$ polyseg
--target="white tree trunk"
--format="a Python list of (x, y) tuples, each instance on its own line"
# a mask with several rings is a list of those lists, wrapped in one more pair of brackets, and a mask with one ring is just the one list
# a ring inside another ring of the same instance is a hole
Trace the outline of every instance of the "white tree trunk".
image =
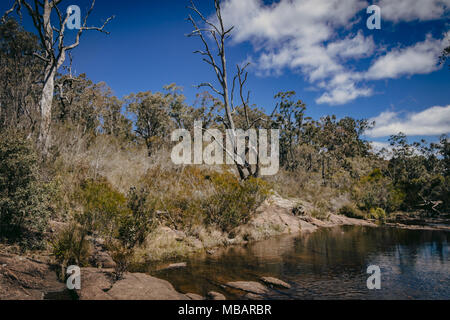
[(40, 102), (41, 121), (40, 125), (40, 129), (39, 142), (45, 154), (47, 153), (50, 143), (50, 129), (52, 114), (52, 108), (54, 92), (55, 85), (54, 81), (56, 73), (56, 69), (50, 66), (45, 70), (45, 80)]

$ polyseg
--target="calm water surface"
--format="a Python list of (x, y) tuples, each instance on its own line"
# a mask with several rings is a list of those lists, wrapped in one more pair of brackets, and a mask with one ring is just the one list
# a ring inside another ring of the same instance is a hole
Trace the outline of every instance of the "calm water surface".
[[(238, 294), (222, 287), (221, 284), (231, 281), (257, 281), (262, 276), (272, 276), (283, 280), (291, 284), (292, 288), (288, 290), (276, 290), (267, 298), (274, 299), (450, 299), (450, 264), (449, 247), (450, 233), (431, 231), (415, 231), (390, 228), (338, 227), (331, 229), (323, 229), (309, 235), (281, 237), (240, 247), (234, 247), (222, 250), (213, 256), (197, 255), (187, 259), (188, 267), (184, 269), (170, 270), (156, 272), (149, 271), (152, 275), (169, 280), (179, 292), (190, 292), (203, 295), (212, 290), (223, 293), (230, 299), (242, 298)], [(368, 290), (366, 284), (368, 276), (366, 272), (369, 265), (378, 265), (381, 269), (381, 290)]]

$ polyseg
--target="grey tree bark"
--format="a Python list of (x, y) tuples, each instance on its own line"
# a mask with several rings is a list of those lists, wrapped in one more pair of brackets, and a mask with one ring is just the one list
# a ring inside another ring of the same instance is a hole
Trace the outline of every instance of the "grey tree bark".
[[(93, 0), (90, 8), (84, 19), (83, 23), (76, 35), (75, 41), (68, 46), (64, 42), (67, 22), (70, 16), (69, 12), (62, 13), (58, 6), (64, 0), (33, 0), (33, 6), (26, 0), (15, 0), (12, 7), (1, 17), (4, 22), (8, 15), (16, 11), (20, 16), (24, 7), (29, 16), (32, 18), (34, 26), (38, 33), (42, 48), (43, 54), (35, 53), (35, 56), (39, 58), (45, 62), (45, 69), (43, 77), (43, 85), (41, 97), (39, 104), (41, 116), (40, 122), (39, 143), (45, 156), (47, 154), (50, 143), (50, 130), (52, 114), (52, 106), (55, 87), (55, 77), (59, 68), (64, 64), (67, 52), (72, 50), (80, 45), (80, 38), (84, 31), (90, 30), (94, 30), (108, 34), (103, 28), (115, 17), (109, 17), (101, 27), (88, 27), (87, 22), (88, 18), (92, 12), (95, 4), (95, 0)], [(52, 25), (51, 16), (54, 11), (58, 17), (57, 26)]]
[[(192, 1), (189, 8), (199, 17), (201, 22), (204, 26), (200, 27), (193, 17), (189, 15), (188, 20), (193, 25), (194, 29), (191, 33), (187, 35), (189, 37), (196, 36), (200, 38), (204, 46), (204, 50), (198, 50), (194, 52), (203, 56), (203, 61), (212, 66), (215, 72), (218, 81), (221, 87), (221, 90), (216, 89), (211, 83), (203, 83), (196, 87), (207, 87), (222, 97), (225, 110), (225, 118), (223, 122), (227, 129), (231, 129), (233, 136), (233, 146), (234, 150), (233, 154), (236, 154), (237, 148), (235, 141), (236, 137), (236, 129), (233, 117), (235, 110), (233, 99), (236, 79), (239, 79), (240, 93), (243, 108), (246, 116), (247, 124), (247, 130), (251, 128), (255, 123), (250, 124), (248, 117), (248, 102), (243, 97), (243, 90), (247, 77), (248, 73), (245, 71), (249, 64), (241, 68), (237, 65), (237, 73), (233, 80), (233, 84), (230, 91), (228, 80), (228, 73), (225, 42), (229, 37), (234, 27), (226, 29), (224, 23), (221, 11), (220, 0), (214, 0), (216, 18), (217, 20), (216, 25), (208, 20), (196, 7)], [(252, 176), (257, 178), (260, 173), (259, 155), (257, 150), (253, 150), (257, 153), (258, 163), (254, 169), (244, 158), (240, 164), (236, 159), (235, 164), (241, 179), (244, 180)], [(217, 54), (220, 58), (220, 65), (216, 64), (215, 56), (206, 37), (207, 34), (213, 38), (213, 45), (217, 50)]]

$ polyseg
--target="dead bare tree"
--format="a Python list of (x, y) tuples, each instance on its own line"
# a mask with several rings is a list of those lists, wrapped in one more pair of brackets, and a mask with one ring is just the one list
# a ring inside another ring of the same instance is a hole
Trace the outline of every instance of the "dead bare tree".
[[(75, 40), (70, 44), (65, 44), (66, 26), (71, 14), (68, 9), (64, 15), (59, 7), (63, 0), (33, 0), (32, 5), (26, 0), (15, 0), (13, 6), (1, 17), (4, 22), (9, 14), (16, 12), (21, 15), (23, 7), (32, 19), (34, 26), (37, 30), (42, 49), (43, 54), (35, 53), (35, 56), (42, 60), (45, 65), (43, 79), (43, 87), (39, 105), (41, 117), (40, 122), (39, 142), (43, 151), (44, 155), (47, 154), (50, 140), (50, 129), (52, 114), (52, 105), (55, 87), (55, 78), (58, 70), (65, 62), (67, 53), (79, 46), (81, 37), (84, 31), (88, 31), (93, 30), (108, 34), (104, 29), (114, 16), (108, 18), (101, 27), (91, 27), (87, 26), (87, 21), (94, 8), (95, 0), (93, 0), (91, 6), (86, 15), (82, 24), (76, 33)], [(53, 25), (52, 17), (52, 13), (56, 13), (56, 22), (57, 26)]]
[[(237, 156), (236, 130), (234, 118), (237, 108), (234, 104), (234, 93), (236, 85), (238, 79), (239, 93), (246, 118), (247, 130), (253, 127), (260, 119), (251, 123), (248, 116), (249, 110), (249, 100), (250, 92), (244, 99), (244, 89), (248, 76), (246, 69), (249, 65), (249, 63), (242, 67), (237, 66), (237, 73), (232, 82), (232, 86), (231, 91), (229, 88), (225, 41), (231, 37), (231, 32), (235, 27), (225, 28), (220, 5), (220, 0), (214, 0), (215, 10), (215, 14), (217, 21), (214, 23), (207, 19), (197, 8), (192, 1), (188, 8), (198, 16), (199, 22), (190, 15), (186, 18), (192, 25), (194, 29), (187, 37), (199, 37), (203, 44), (203, 50), (198, 50), (194, 52), (203, 56), (203, 61), (210, 65), (214, 70), (221, 89), (217, 89), (212, 83), (208, 82), (203, 83), (197, 86), (198, 88), (205, 87), (210, 89), (222, 98), (225, 111), (225, 118), (221, 118), (226, 128), (231, 130), (233, 136), (232, 139), (233, 155)], [(241, 179), (244, 180), (252, 176), (257, 178), (260, 174), (259, 157), (257, 149), (254, 145), (251, 151), (248, 147), (244, 156), (240, 159), (234, 159), (238, 171)], [(257, 153), (257, 162), (256, 166), (252, 166), (247, 159), (249, 151)], [(220, 58), (220, 62), (216, 62), (215, 55)], [(214, 43), (211, 46), (210, 42)]]

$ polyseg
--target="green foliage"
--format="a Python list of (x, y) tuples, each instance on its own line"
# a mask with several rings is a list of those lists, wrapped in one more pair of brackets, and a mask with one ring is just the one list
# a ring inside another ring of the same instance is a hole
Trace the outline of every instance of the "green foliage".
[(122, 280), (124, 273), (128, 270), (133, 259), (134, 253), (132, 249), (125, 246), (120, 242), (112, 240), (108, 245), (108, 249), (110, 253), (112, 258), (116, 264), (114, 268), (114, 273), (116, 280)]
[(136, 117), (135, 130), (137, 134), (145, 143), (147, 147), (149, 155), (151, 155), (155, 148), (165, 142), (168, 142), (167, 138), (169, 135), (171, 128), (173, 128), (170, 116), (170, 100), (162, 93), (141, 92), (137, 94), (133, 94), (127, 97), (128, 104), (127, 111)]
[(118, 233), (118, 238), (122, 243), (123, 246), (130, 249), (144, 242), (149, 233), (153, 231), (157, 225), (157, 222), (155, 218), (155, 202), (149, 202), (146, 197), (146, 193), (145, 189), (138, 192), (136, 188), (131, 188), (128, 198), (128, 207), (131, 211), (127, 214), (122, 216), (119, 222)]
[(5, 133), (0, 134), (0, 238), (5, 238), (11, 241), (20, 242), (23, 246), (31, 248), (42, 245), (43, 235), (46, 229), (50, 215), (48, 185), (39, 180), (37, 161), (37, 156), (31, 145), (25, 138)]
[(236, 227), (248, 222), (253, 212), (265, 199), (269, 195), (269, 190), (266, 182), (257, 178), (253, 178), (240, 182), (235, 176), (230, 173), (223, 173), (221, 174), (215, 173), (211, 176), (211, 180), (214, 187), (214, 193), (203, 201), (202, 207), (206, 216), (206, 223), (216, 225), (224, 231), (230, 231)]
[(91, 249), (89, 241), (85, 238), (88, 236), (84, 229), (79, 226), (73, 224), (60, 232), (52, 243), (52, 248), (53, 254), (59, 264), (64, 268), (70, 265), (87, 266)]
[(33, 53), (39, 53), (40, 49), (38, 42), (38, 37), (34, 34), (23, 29), (17, 21), (13, 19), (7, 19), (5, 23), (0, 23), (0, 125), (0, 129), (7, 128), (13, 130), (23, 131), (32, 135), (37, 127), (37, 123), (39, 120), (39, 111), (37, 103), (41, 88), (40, 80), (43, 69), (43, 61), (36, 57)]
[(354, 205), (345, 205), (339, 210), (339, 214), (346, 216), (350, 218), (360, 219), (364, 219), (365, 217), (364, 213), (360, 210)]
[(401, 206), (404, 200), (405, 196), (399, 188), (395, 187), (390, 179), (384, 176), (379, 168), (376, 168), (368, 175), (360, 179), (360, 180), (354, 187), (352, 191), (352, 196), (360, 209), (368, 212), (372, 209), (381, 208), (389, 212), (397, 211)]
[(145, 201), (158, 212), (158, 217), (167, 225), (176, 230), (183, 230), (188, 232), (200, 225), (215, 225), (226, 232), (241, 224), (247, 222), (254, 210), (269, 194), (268, 184), (261, 179), (251, 178), (245, 181), (240, 181), (234, 174), (227, 172), (220, 173), (208, 170), (203, 170), (193, 165), (179, 170), (164, 170), (160, 167), (156, 167), (148, 171), (143, 181), (146, 196)]
[(114, 189), (105, 179), (99, 179), (97, 180), (89, 180), (85, 181), (81, 184), (81, 188), (78, 194), (79, 203), (84, 207), (81, 212), (76, 215), (77, 221), (89, 232), (111, 237), (116, 236), (117, 228), (123, 218), (130, 214), (126, 197), (122, 194)]
[(387, 215), (384, 209), (380, 208), (375, 208), (377, 209), (372, 208), (369, 213), (367, 217), (373, 219), (383, 221), (385, 221), (387, 217)]

